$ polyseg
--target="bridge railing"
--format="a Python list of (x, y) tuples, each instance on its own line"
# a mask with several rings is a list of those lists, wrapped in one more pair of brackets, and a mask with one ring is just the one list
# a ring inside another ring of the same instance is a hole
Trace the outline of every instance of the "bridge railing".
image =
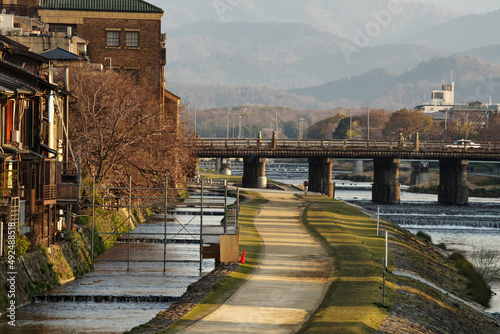
[[(417, 141), (413, 140), (366, 140), (310, 139), (276, 139), (276, 148), (287, 149), (285, 148), (302, 149), (336, 149), (369, 150), (378, 149), (387, 150), (417, 150)], [(273, 141), (270, 139), (232, 139), (204, 138), (198, 140), (196, 146), (200, 148), (225, 149), (261, 148), (264, 149), (273, 147)], [(418, 150), (423, 151), (443, 151), (464, 150), (464, 148), (451, 148), (447, 147), (452, 141), (432, 141), (422, 140), (418, 142)], [(496, 142), (476, 142), (482, 146), (478, 148), (467, 148), (468, 150), (487, 151), (500, 151), (500, 143)]]

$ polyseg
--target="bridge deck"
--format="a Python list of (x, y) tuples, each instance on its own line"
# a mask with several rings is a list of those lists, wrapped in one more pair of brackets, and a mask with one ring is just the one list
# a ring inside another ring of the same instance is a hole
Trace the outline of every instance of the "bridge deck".
[(423, 141), (417, 142), (413, 141), (373, 140), (315, 140), (279, 139), (273, 148), (271, 140), (245, 139), (210, 139), (199, 139), (194, 149), (194, 154), (201, 158), (205, 157), (228, 158), (253, 157), (282, 158), (301, 158), (318, 157), (341, 158), (389, 158), (412, 159), (444, 159), (442, 158), (493, 161), (500, 161), (500, 142), (479, 142), (480, 148), (452, 148), (446, 147), (450, 142), (438, 141)]

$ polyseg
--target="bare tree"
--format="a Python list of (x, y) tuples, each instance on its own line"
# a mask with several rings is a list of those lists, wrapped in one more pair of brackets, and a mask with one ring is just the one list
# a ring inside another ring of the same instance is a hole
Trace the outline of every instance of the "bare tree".
[(169, 174), (173, 182), (179, 181), (192, 159), (189, 148), (185, 146), (184, 131), (178, 131), (177, 127), (168, 119), (153, 92), (147, 85), (140, 85), (131, 77), (123, 73), (117, 73), (113, 71), (99, 72), (88, 66), (71, 69), (71, 90), (76, 99), (71, 103), (70, 120), (70, 136), (76, 154), (80, 156), (87, 173), (99, 184), (107, 186), (117, 186), (128, 185), (128, 179), (131, 175), (135, 182), (147, 183), (160, 182), (154, 178), (164, 179), (162, 175)]
[(471, 255), (471, 261), (474, 266), (480, 275), (488, 285), (492, 280), (494, 278), (500, 278), (500, 252), (496, 250), (487, 249), (483, 248), (478, 249), (474, 246)]

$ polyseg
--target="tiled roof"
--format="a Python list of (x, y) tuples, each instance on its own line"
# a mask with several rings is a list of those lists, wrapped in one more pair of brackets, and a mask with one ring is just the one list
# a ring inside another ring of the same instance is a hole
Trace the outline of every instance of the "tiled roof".
[(75, 10), (95, 11), (130, 12), (153, 13), (163, 13), (162, 9), (146, 2), (141, 0), (41, 0), (38, 8), (43, 9)]
[(65, 50), (59, 47), (57, 47), (50, 50), (46, 51), (40, 54), (52, 60), (77, 60), (75, 61), (82, 60), (80, 56)]
[(3, 74), (4, 73), (0, 73), (0, 92), (3, 93), (11, 94), (18, 93), (27, 94), (31, 94), (35, 93), (36, 90), (23, 83), (20, 81)]

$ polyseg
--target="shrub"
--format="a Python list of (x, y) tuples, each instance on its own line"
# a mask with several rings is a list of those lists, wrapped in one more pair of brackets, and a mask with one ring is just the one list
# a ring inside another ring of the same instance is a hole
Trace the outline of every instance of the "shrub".
[(445, 243), (442, 242), (438, 244), (437, 247), (439, 247), (441, 249), (446, 251), (447, 249), (447, 247)]
[(418, 231), (416, 235), (418, 237), (423, 240), (427, 242), (432, 243), (432, 239), (431, 236), (424, 232), (420, 231)]
[(453, 261), (459, 272), (467, 278), (467, 288), (472, 300), (488, 308), (492, 293), (490, 288), (486, 282), (481, 276), (471, 263), (460, 253), (455, 252), (450, 255), (449, 259)]
[(488, 284), (495, 278), (500, 277), (500, 262), (499, 255), (500, 257), (500, 252), (494, 250), (482, 248), (478, 249), (474, 247), (471, 255), (471, 261), (477, 271), (484, 281)]

